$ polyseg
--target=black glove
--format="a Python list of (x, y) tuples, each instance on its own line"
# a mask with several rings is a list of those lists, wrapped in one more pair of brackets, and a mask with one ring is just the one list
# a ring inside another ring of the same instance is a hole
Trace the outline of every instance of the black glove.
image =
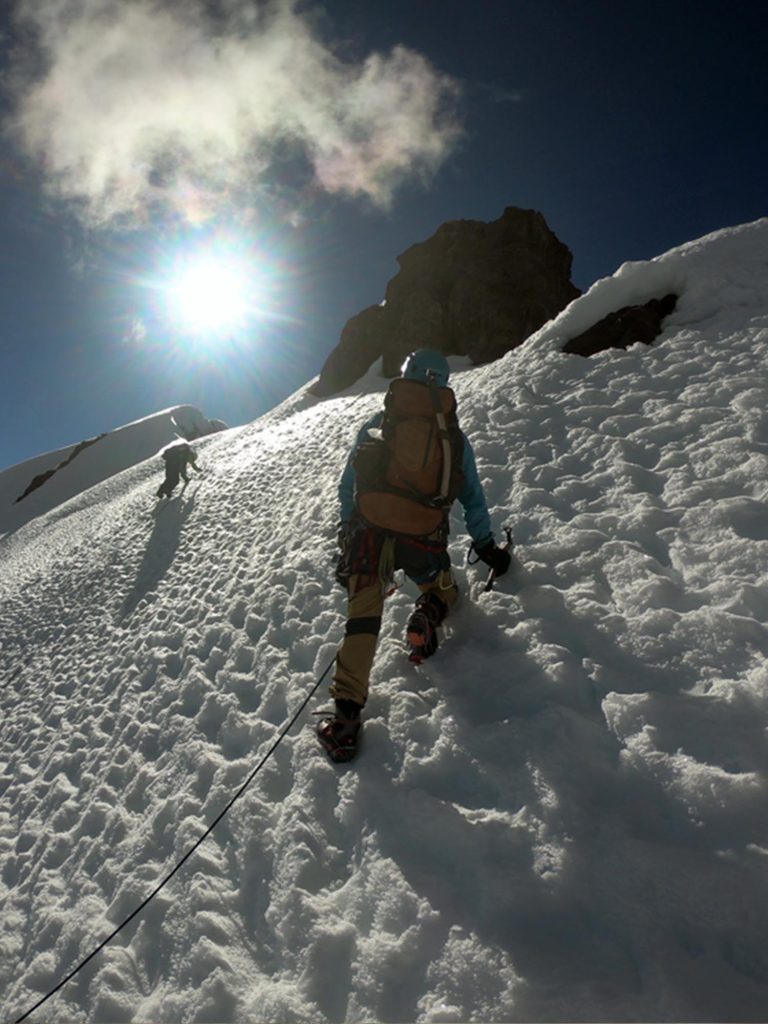
[(509, 569), (511, 562), (511, 556), (509, 551), (496, 545), (495, 541), (492, 540), (481, 548), (476, 548), (476, 552), (479, 558), (492, 569), (497, 577), (504, 575)]

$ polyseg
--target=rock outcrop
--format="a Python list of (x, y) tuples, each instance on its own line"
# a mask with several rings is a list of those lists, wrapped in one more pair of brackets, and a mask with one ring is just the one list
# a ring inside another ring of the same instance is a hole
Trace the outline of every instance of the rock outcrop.
[(515, 348), (580, 294), (570, 280), (572, 259), (571, 251), (554, 235), (539, 212), (508, 207), (496, 222), (462, 220), (447, 222), (428, 240), (414, 245), (397, 258), (401, 270), (387, 285), (384, 303), (362, 311), (348, 321), (313, 390), (318, 395), (331, 395), (355, 383), (380, 356), (384, 375), (395, 377), (406, 354), (419, 347), (430, 347), (449, 354), (468, 356), (476, 364), (490, 362)]
[(68, 466), (77, 455), (106, 436), (106, 433), (102, 433), (95, 437), (82, 441), (71, 449), (66, 458), (53, 467), (48, 469), (34, 477), (21, 495), (15, 499), (15, 504), (21, 501), (45, 483), (58, 471)]
[(654, 299), (642, 305), (627, 306), (609, 314), (581, 334), (569, 340), (563, 347), (563, 352), (589, 356), (610, 348), (625, 348), (638, 342), (650, 345), (661, 332), (663, 319), (671, 314), (675, 308), (678, 297), (672, 292), (660, 299)]

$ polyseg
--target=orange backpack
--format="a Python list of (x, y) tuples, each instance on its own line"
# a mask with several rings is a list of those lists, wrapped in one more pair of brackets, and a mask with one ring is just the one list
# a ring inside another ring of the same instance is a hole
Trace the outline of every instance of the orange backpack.
[(462, 469), (463, 439), (457, 420), (455, 395), (450, 388), (402, 378), (392, 381), (385, 399), (385, 411), (379, 437), (374, 437), (360, 445), (354, 458), (357, 508), (364, 520), (370, 525), (388, 532), (413, 537), (428, 537), (442, 525), (464, 482)]

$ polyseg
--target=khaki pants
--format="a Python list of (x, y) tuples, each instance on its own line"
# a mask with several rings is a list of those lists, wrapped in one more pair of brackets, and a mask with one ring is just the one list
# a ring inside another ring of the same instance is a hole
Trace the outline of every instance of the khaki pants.
[[(334, 680), (330, 688), (331, 696), (335, 699), (351, 700), (360, 705), (364, 705), (368, 695), (370, 672), (373, 664), (378, 636), (380, 629), (384, 598), (384, 587), (379, 575), (354, 575), (349, 579), (348, 598), (348, 616), (345, 637), (337, 656)], [(417, 584), (423, 595), (434, 590), (450, 611), (458, 596), (458, 589), (449, 568), (440, 572), (432, 582)]]

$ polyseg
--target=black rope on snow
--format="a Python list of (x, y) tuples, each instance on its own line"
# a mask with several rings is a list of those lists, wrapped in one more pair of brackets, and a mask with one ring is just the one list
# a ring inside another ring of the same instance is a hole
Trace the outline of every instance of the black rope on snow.
[(158, 884), (135, 910), (104, 939), (101, 943), (58, 984), (16, 1020), (14, 1024), (19, 1024), (55, 994), (98, 954), (117, 934), (131, 922), (168, 883), (212, 831), (250, 784), (254, 778), (294, 725), (315, 693), (335, 662), (335, 653), (333, 658), (316, 682), (298, 709), (272, 745), (238, 790), (218, 815), (166, 877)]

